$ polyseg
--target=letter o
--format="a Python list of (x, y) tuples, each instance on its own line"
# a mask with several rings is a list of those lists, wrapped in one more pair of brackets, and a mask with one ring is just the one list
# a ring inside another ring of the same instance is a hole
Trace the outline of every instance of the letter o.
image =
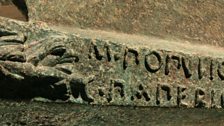
[[(152, 51), (152, 52), (146, 55), (145, 58), (145, 66), (148, 71), (152, 73), (154, 73), (158, 71), (162, 66), (163, 65), (161, 56), (160, 55), (160, 54), (155, 51)], [(149, 64), (153, 62), (153, 60), (156, 61), (154, 60), (159, 61), (155, 64)]]

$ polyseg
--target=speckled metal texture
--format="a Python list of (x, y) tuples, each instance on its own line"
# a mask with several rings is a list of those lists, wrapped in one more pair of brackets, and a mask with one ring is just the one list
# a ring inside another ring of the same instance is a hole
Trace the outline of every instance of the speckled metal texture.
[(123, 34), (119, 34), (108, 32), (75, 29), (71, 30), (63, 28), (67, 33), (57, 30), (62, 28), (51, 27), (41, 22), (21, 22), (4, 18), (0, 18), (0, 92), (0, 96), (4, 98), (22, 98), (60, 102), (71, 102), (89, 104), (112, 105), (147, 106), (170, 107), (202, 107), (211, 108), (213, 107), (220, 108), (224, 107), (223, 90), (224, 71), (223, 48), (190, 44), (186, 45), (179, 42), (144, 36), (138, 36)]

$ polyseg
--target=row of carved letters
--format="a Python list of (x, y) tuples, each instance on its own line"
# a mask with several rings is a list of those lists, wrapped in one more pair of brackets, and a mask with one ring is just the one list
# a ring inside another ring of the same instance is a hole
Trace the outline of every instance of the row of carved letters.
[[(111, 81), (111, 83), (110, 87), (108, 91), (103, 90), (99, 88), (98, 91), (98, 95), (101, 97), (105, 97), (108, 103), (109, 103), (113, 100), (114, 101), (118, 100), (117, 98), (116, 92), (123, 100), (126, 98), (130, 98), (131, 101), (137, 100), (141, 100), (141, 99), (147, 102), (155, 102), (157, 106), (162, 106), (163, 103), (160, 103), (166, 101), (168, 102), (172, 100), (172, 99), (176, 101), (176, 104), (173, 104), (173, 106), (190, 106), (186, 103), (185, 99), (191, 94), (186, 93), (188, 89), (187, 88), (182, 86), (178, 86), (174, 88), (168, 85), (164, 85), (158, 84), (157, 86), (153, 87), (155, 89), (155, 93), (149, 92), (141, 85), (140, 85), (136, 88), (134, 90), (131, 94), (133, 95), (131, 96), (127, 96), (126, 92), (125, 94), (125, 89), (124, 84), (119, 81)], [(199, 88), (195, 88), (195, 92), (191, 92), (195, 94), (193, 99), (194, 103), (194, 107), (205, 107), (209, 105), (211, 107), (215, 105), (224, 108), (224, 100), (223, 93), (221, 92), (216, 92), (213, 90), (209, 91), (210, 93), (211, 94), (206, 94), (206, 93), (203, 89)], [(87, 94), (85, 85), (82, 85), (77, 87), (82, 87), (81, 91), (80, 88), (75, 90), (74, 92), (76, 92), (75, 98), (79, 98), (79, 94), (83, 100), (89, 102), (94, 102), (94, 99), (90, 98)], [(208, 101), (204, 100), (209, 96), (210, 97)], [(153, 98), (150, 96), (155, 95), (154, 99), (150, 99)]]
[[(186, 58), (183, 56), (170, 55), (168, 53), (164, 59), (159, 52), (160, 51), (151, 51), (151, 52), (144, 56), (144, 63), (146, 70), (150, 72), (151, 73), (156, 73), (164, 67), (165, 75), (169, 75), (171, 68), (171, 64), (175, 62), (176, 68), (178, 70), (182, 68), (185, 76), (185, 78), (191, 78), (193, 74), (194, 74), (192, 69), (197, 70), (197, 73), (198, 79), (202, 79), (207, 73), (206, 77), (207, 77), (211, 80), (213, 80), (216, 73), (221, 80), (224, 80), (224, 72), (222, 72), (222, 67), (224, 67), (224, 62), (220, 63), (221, 62), (217, 62), (218, 66), (216, 72), (214, 66), (215, 66), (215, 62), (211, 59), (203, 63), (203, 59), (199, 58), (198, 59), (196, 66), (193, 66), (190, 58)], [(106, 57), (106, 58), (110, 63), (112, 61), (112, 57), (113, 57), (110, 49), (108, 46), (102, 47), (105, 52), (102, 52), (102, 49), (93, 44), (90, 49), (90, 55), (91, 57), (93, 53), (95, 55), (96, 60), (101, 60)], [(130, 59), (133, 58), (134, 60), (133, 64), (138, 65), (140, 64), (139, 57), (139, 52), (133, 49), (129, 49), (127, 48), (124, 53), (124, 57), (120, 59), (123, 59), (123, 68), (125, 71), (132, 62)], [(115, 61), (119, 59), (120, 58), (116, 56), (118, 55), (114, 55), (114, 57)], [(204, 70), (205, 66), (208, 66), (207, 69)], [(164, 60), (165, 62), (162, 61)]]

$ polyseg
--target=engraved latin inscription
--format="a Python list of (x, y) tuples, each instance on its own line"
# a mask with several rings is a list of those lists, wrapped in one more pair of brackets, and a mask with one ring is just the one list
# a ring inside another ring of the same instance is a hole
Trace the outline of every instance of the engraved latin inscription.
[(152, 73), (156, 73), (162, 66), (163, 65), (162, 60), (160, 54), (155, 51), (154, 51), (150, 53), (145, 56), (145, 66), (148, 71)]
[(86, 91), (86, 87), (82, 79), (73, 79), (70, 83), (71, 91), (74, 98), (76, 98), (80, 97), (85, 101), (89, 102), (89, 103), (94, 101), (93, 99), (88, 96)]
[(106, 59), (109, 63), (112, 59), (110, 58), (112, 58), (109, 46), (105, 45), (104, 45), (99, 46), (98, 44), (98, 46), (93, 43), (92, 42), (89, 50), (90, 55), (89, 53), (89, 56), (90, 60), (93, 56), (94, 57), (98, 60), (100, 61), (104, 59)]
[(176, 68), (179, 69), (181, 68), (181, 58), (178, 56), (173, 55), (171, 56), (167, 55), (166, 58), (165, 71), (165, 75), (169, 75), (171, 67), (171, 65), (174, 65), (171, 63), (176, 63)]
[(114, 86), (114, 92), (119, 92), (117, 93), (121, 96), (119, 97), (124, 97), (125, 96), (124, 91), (124, 87), (123, 83), (125, 83), (121, 80), (114, 80), (116, 81), (112, 81), (112, 82)]
[(200, 80), (205, 77), (210, 78), (208, 79), (213, 80), (214, 76), (213, 71), (214, 73), (213, 68), (214, 70), (214, 65), (213, 60), (211, 60), (204, 58), (199, 58), (198, 69), (198, 76), (199, 80)]
[[(171, 54), (173, 53), (162, 51), (151, 51), (145, 55), (141, 55), (141, 53), (133, 49), (126, 48), (124, 52), (123, 68), (125, 71), (128, 67), (132, 67), (133, 70), (137, 65), (145, 65), (137, 68), (144, 68), (149, 72), (159, 76), (163, 73), (156, 73), (160, 70), (165, 71), (164, 75), (169, 75), (169, 77), (178, 76), (172, 73), (176, 73), (183, 72), (183, 78), (189, 79), (191, 81), (190, 77), (194, 76), (193, 80), (198, 78), (197, 82), (203, 79), (202, 78), (212, 81), (216, 75), (222, 80), (224, 79), (223, 66), (224, 62), (217, 64), (218, 67), (216, 68), (213, 60), (209, 58), (201, 58), (199, 57), (197, 61), (194, 60), (198, 58), (183, 55)], [(141, 99), (142, 99), (148, 103), (154, 102), (158, 106), (163, 106), (167, 104), (173, 104), (176, 100), (176, 106), (186, 106), (203, 107), (207, 107), (209, 103), (209, 105), (217, 105), (219, 103), (213, 98), (220, 94), (215, 94), (214, 91), (210, 91), (210, 103), (206, 100), (208, 96), (208, 92), (203, 89), (198, 88), (197, 86), (188, 88), (184, 86), (177, 86), (172, 87), (169, 83), (165, 85), (160, 83), (152, 82), (152, 84), (156, 84), (158, 86), (152, 86), (150, 90), (153, 90), (149, 96), (149, 89), (145, 88), (144, 84), (139, 84), (137, 90), (134, 91), (133, 94), (125, 94), (124, 82), (116, 81), (112, 79), (107, 95), (100, 89), (99, 92), (100, 96), (106, 96), (108, 103), (113, 102), (117, 99), (125, 97), (130, 97), (131, 101), (136, 102)], [(113, 54), (110, 53), (104, 53), (107, 57)], [(220, 103), (222, 100), (222, 95), (220, 95)], [(145, 60), (141, 64), (140, 64), (141, 60)], [(214, 69), (217, 69), (216, 73), (215, 73)], [(186, 94), (190, 92), (193, 94)], [(180, 85), (178, 83), (174, 85)], [(196, 85), (194, 82), (192, 85)], [(221, 107), (222, 103), (219, 104)]]
[(195, 107), (201, 107), (199, 108), (204, 107), (205, 107), (206, 103), (204, 99), (205, 99), (205, 92), (201, 89), (197, 89), (195, 92)]
[(133, 95), (135, 96), (131, 96), (131, 98), (132, 102), (135, 98), (140, 99), (144, 98), (145, 101), (150, 101), (150, 99), (149, 95), (142, 85), (139, 85), (138, 87), (138, 91)]
[[(28, 43), (26, 43), (26, 39), (24, 35), (20, 36), (17, 32), (4, 32), (0, 34), (0, 74), (3, 78), (0, 78), (0, 95), (8, 92), (1, 89), (13, 84), (13, 89), (21, 85), (22, 89), (32, 90), (36, 85), (40, 89), (36, 90), (37, 95), (54, 100), (72, 101), (80, 103), (84, 102), (93, 104), (124, 105), (156, 106), (167, 107), (181, 106), (190, 107), (224, 107), (223, 83), (224, 77), (224, 62), (221, 54), (215, 57), (206, 55), (198, 55), (190, 52), (186, 53), (163, 49), (138, 46), (136, 49), (135, 46), (128, 46), (129, 44), (100, 40), (94, 40), (79, 38), (78, 36), (74, 37), (73, 35), (55, 36), (46, 35), (40, 42), (33, 42), (32, 38), (27, 39)], [(91, 81), (86, 80), (86, 75), (95, 76)], [(37, 91), (42, 90), (46, 93), (45, 94)], [(25, 87), (30, 85), (30, 88)]]
[(224, 67), (224, 62), (220, 63), (219, 62), (217, 73), (218, 71), (218, 75), (221, 80), (224, 80), (224, 73), (223, 72), (224, 70), (223, 65)]
[[(114, 80), (110, 80), (110, 86), (108, 90), (109, 91), (103, 91), (102, 89), (98, 89), (99, 95), (101, 97), (102, 97), (106, 96), (107, 102), (110, 103), (113, 99), (115, 100), (119, 98), (117, 97), (122, 98), (126, 97), (125, 96), (125, 94), (124, 85), (125, 81), (120, 79), (112, 79)], [(108, 93), (105, 93), (106, 92)]]
[(211, 107), (214, 108), (216, 107), (215, 102), (214, 95), (215, 97), (215, 92), (212, 88), (211, 93)]
[(130, 63), (132, 58), (133, 59), (133, 63), (137, 65), (139, 65), (139, 61), (140, 63), (139, 58), (139, 54), (136, 50), (132, 49), (128, 49), (128, 47), (125, 51), (123, 65), (123, 69), (125, 70), (128, 66), (130, 64), (129, 61)]
[(224, 108), (224, 95), (222, 94), (220, 98), (221, 98), (221, 107)]
[(172, 97), (171, 94), (171, 88), (167, 85), (159, 85), (159, 83), (156, 89), (156, 104), (159, 105), (160, 105), (161, 101), (162, 98), (163, 100), (163, 98), (169, 101), (170, 101)]
[(211, 107), (214, 108), (224, 108), (224, 100), (223, 89), (212, 89), (210, 94), (211, 96), (210, 100), (211, 98)]
[(187, 103), (183, 102), (183, 101), (186, 97), (186, 96), (185, 92), (186, 88), (181, 86), (178, 86), (177, 89), (177, 105), (180, 106), (187, 106)]
[(187, 59), (183, 57), (182, 58), (182, 66), (184, 73), (184, 74), (186, 78), (190, 78), (192, 75), (192, 71), (191, 73), (190, 69), (192, 66), (191, 60)]

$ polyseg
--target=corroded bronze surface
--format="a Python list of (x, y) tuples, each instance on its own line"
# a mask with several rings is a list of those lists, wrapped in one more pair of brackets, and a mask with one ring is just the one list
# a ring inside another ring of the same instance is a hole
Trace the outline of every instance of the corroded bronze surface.
[(113, 1), (93, 0), (73, 0), (25, 0), (0, 0), (0, 12), (1, 16), (27, 21), (29, 11), (29, 23), (0, 17), (0, 125), (81, 125), (190, 125), (223, 125), (223, 109), (215, 108), (224, 108), (223, 87), (224, 73), (223, 22), (223, 2), (219, 0), (186, 0), (179, 1), (175, 0), (137, 0)]
[(71, 29), (63, 27), (69, 33), (61, 32), (61, 27), (50, 27), (43, 23), (25, 23), (1, 18), (0, 28), (1, 27), (0, 38), (1, 44), (0, 48), (1, 54), (1, 91), (0, 93), (2, 97), (17, 98), (33, 98), (40, 97), (55, 101), (60, 101), (108, 105), (156, 106), (165, 107), (175, 107), (179, 106), (192, 107), (206, 107), (208, 108), (215, 107), (219, 108), (224, 107), (223, 100), (223, 81), (224, 77), (223, 68), (223, 48), (214, 47), (212, 46), (184, 45), (179, 42), (173, 42), (172, 45), (166, 40), (155, 38), (112, 33), (112, 32), (93, 31), (89, 30)]

